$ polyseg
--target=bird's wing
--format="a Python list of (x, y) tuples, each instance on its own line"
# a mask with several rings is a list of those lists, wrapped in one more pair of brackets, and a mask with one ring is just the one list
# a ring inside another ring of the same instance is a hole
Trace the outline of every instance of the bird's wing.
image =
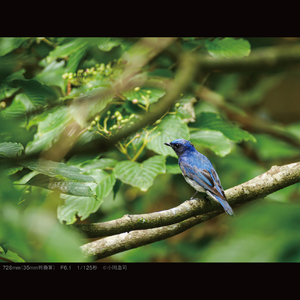
[(213, 194), (221, 198), (226, 200), (226, 198), (222, 187), (218, 176), (216, 172), (213, 168), (210, 168), (211, 172), (206, 169), (200, 168), (196, 166), (192, 166), (184, 160), (179, 161), (179, 165), (184, 175), (195, 181), (200, 185), (206, 190), (208, 190)]

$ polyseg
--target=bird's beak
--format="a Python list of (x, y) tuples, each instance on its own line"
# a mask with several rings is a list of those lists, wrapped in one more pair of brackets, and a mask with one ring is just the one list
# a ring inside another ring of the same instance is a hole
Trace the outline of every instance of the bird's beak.
[(163, 144), (171, 147), (171, 144), (169, 143), (165, 143)]

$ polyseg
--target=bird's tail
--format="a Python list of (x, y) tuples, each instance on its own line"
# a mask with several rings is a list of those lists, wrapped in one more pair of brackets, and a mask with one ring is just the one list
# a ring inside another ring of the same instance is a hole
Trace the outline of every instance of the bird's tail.
[(210, 197), (211, 198), (215, 201), (219, 202), (222, 206), (227, 214), (231, 216), (234, 216), (234, 213), (231, 207), (227, 201), (226, 200), (219, 197), (215, 195), (214, 195), (208, 191), (206, 191), (207, 193)]

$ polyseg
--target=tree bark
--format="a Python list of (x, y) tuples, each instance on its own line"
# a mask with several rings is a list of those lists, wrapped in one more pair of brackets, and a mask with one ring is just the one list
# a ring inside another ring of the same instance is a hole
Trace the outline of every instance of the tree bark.
[[(192, 227), (224, 212), (221, 206), (217, 203), (209, 201), (205, 199), (195, 199), (186, 201), (180, 205), (171, 209), (153, 213), (137, 215), (126, 215), (119, 219), (102, 223), (83, 225), (75, 225), (89, 237), (100, 237), (112, 235), (83, 245), (81, 249), (86, 256), (92, 256), (96, 259), (100, 259), (114, 254), (168, 238), (180, 233)], [(268, 171), (244, 183), (224, 191), (230, 205), (235, 207), (266, 196), (281, 189), (296, 183), (300, 182), (300, 162), (280, 166), (274, 166)]]

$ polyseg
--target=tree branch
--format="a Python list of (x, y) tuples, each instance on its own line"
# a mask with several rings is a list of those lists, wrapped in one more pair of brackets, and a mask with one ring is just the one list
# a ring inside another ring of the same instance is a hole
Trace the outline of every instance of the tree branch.
[[(178, 99), (179, 95), (190, 87), (197, 75), (203, 76), (203, 75), (216, 70), (227, 72), (262, 71), (266, 71), (295, 64), (300, 63), (300, 45), (295, 45), (291, 46), (281, 46), (264, 48), (252, 51), (249, 57), (241, 59), (218, 59), (198, 54), (183, 54), (179, 62), (179, 67), (174, 80), (171, 81), (168, 87), (166, 95), (161, 98), (152, 108), (151, 112), (138, 122), (131, 127), (122, 129), (114, 136), (108, 140), (101, 138), (94, 140), (92, 144), (83, 146), (75, 150), (72, 154), (83, 153), (87, 152), (92, 153), (96, 152), (100, 147), (104, 151), (113, 145), (119, 140), (127, 137), (133, 133), (139, 131), (146, 126), (154, 122), (162, 116)], [(149, 57), (141, 59), (142, 63), (133, 64), (134, 67), (145, 64), (149, 59), (153, 57), (174, 40), (165, 40), (163, 46), (159, 46), (159, 41), (153, 44), (158, 49), (153, 52), (150, 52)], [(116, 84), (118, 90), (122, 91), (125, 87), (128, 89), (131, 76), (136, 73), (129, 71), (124, 76), (126, 84)], [(95, 95), (96, 99), (100, 95)], [(132, 68), (135, 70), (138, 68)]]
[(199, 56), (197, 61), (200, 67), (203, 72), (208, 72), (216, 70), (227, 72), (266, 71), (297, 64), (300, 63), (300, 44), (289, 46), (283, 46), (267, 47), (259, 49), (253, 50), (249, 56), (242, 59), (225, 59), (219, 58), (211, 59), (205, 56)]
[[(205, 74), (212, 71), (217, 70), (225, 72), (264, 71), (297, 64), (300, 63), (300, 45), (295, 45), (291, 46), (281, 46), (264, 48), (252, 51), (249, 57), (241, 59), (218, 59), (194, 53), (182, 55), (180, 64), (174, 80), (172, 80), (168, 88), (167, 94), (158, 101), (153, 107), (152, 111), (144, 118), (129, 128), (119, 131), (119, 133), (110, 139), (100, 138), (87, 145), (75, 147), (71, 150), (71, 155), (82, 153), (98, 153), (100, 148), (105, 151), (121, 139), (127, 137), (134, 132), (139, 132), (142, 128), (160, 118), (165, 112), (169, 108), (177, 101), (179, 94), (183, 92), (190, 86), (197, 75)], [(141, 55), (136, 63), (134, 60), (134, 55), (131, 56), (132, 63), (118, 81), (114, 84), (110, 93), (119, 92), (138, 85), (143, 79), (133, 78), (138, 72), (141, 66), (145, 65), (152, 58), (174, 41), (174, 39), (164, 39), (152, 40), (149, 46), (147, 39), (143, 39), (136, 47), (142, 47), (145, 43), (148, 50), (145, 55)], [(101, 101), (104, 96), (102, 92), (96, 92), (87, 97), (83, 96), (82, 99), (77, 99), (77, 102)], [(13, 160), (22, 160), (31, 157), (37, 157), (39, 153), (34, 153), (30, 155), (23, 155)], [(132, 55), (136, 48), (134, 47)]]
[(263, 133), (269, 134), (286, 142), (300, 149), (300, 139), (296, 136), (285, 129), (284, 126), (278, 123), (261, 119), (260, 117), (254, 114), (250, 115), (239, 109), (231, 104), (228, 104), (223, 96), (205, 87), (203, 87), (198, 91), (197, 96), (202, 100), (212, 104), (226, 114), (230, 120), (235, 121), (242, 125), (242, 128), (250, 132)]
[[(196, 199), (186, 201), (178, 206), (168, 210), (153, 213), (138, 215), (126, 215), (119, 219), (103, 223), (83, 225), (76, 225), (76, 227), (85, 233), (88, 237), (101, 237), (114, 234), (113, 235), (81, 246), (81, 249), (86, 256), (93, 256), (97, 259), (103, 258), (113, 254), (134, 248), (168, 238), (184, 231), (198, 224), (224, 212), (219, 203), (214, 203), (204, 199)], [(291, 185), (300, 182), (300, 162), (281, 166), (274, 166), (268, 171), (242, 184), (225, 191), (226, 196), (231, 206), (235, 207), (266, 196), (274, 192)]]

